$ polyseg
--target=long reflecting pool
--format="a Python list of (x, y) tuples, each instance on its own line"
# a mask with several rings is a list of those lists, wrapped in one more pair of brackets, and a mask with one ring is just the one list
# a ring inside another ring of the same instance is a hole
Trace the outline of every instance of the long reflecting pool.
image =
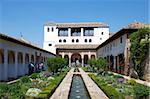
[(75, 74), (77, 75), (73, 75), (73, 79), (70, 92), (69, 97), (69, 99), (91, 99), (87, 90), (82, 79), (81, 75)]

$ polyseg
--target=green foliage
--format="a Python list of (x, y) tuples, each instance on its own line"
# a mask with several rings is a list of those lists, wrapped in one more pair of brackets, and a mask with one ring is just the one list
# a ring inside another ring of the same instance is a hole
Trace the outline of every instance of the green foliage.
[(51, 81), (51, 83), (44, 89), (43, 90), (38, 96), (38, 98), (42, 98), (43, 99), (48, 98), (51, 94), (52, 96), (52, 94), (57, 87), (61, 82), (62, 80), (65, 76), (67, 72), (64, 72), (62, 73), (58, 76), (54, 76), (55, 79)]
[(135, 80), (133, 79), (129, 80), (126, 82), (130, 85), (134, 85), (133, 86), (137, 84)]
[(107, 65), (107, 61), (103, 58), (98, 58), (100, 59), (92, 59), (88, 60), (88, 63), (91, 67), (92, 65), (93, 70), (95, 66), (99, 72), (100, 71), (105, 70)]
[(39, 77), (39, 73), (35, 73), (31, 74), (30, 78), (35, 79)]
[(22, 83), (26, 83), (31, 82), (30, 78), (28, 76), (24, 76), (20, 78), (20, 80)]
[(58, 57), (54, 57), (56, 58), (49, 58), (47, 61), (48, 70), (51, 72), (55, 73), (59, 70), (57, 69), (61, 69), (67, 65), (67, 61), (65, 59)]
[(138, 85), (134, 86), (135, 96), (136, 94), (137, 99), (141, 99), (147, 96), (149, 96), (150, 90), (150, 88), (146, 86), (140, 84), (136, 84)]
[(124, 96), (113, 87), (107, 84), (103, 79), (99, 78), (95, 75), (93, 74), (89, 74), (89, 75), (97, 84), (106, 94), (110, 99), (124, 99)]
[(143, 74), (143, 68), (145, 68), (141, 66), (142, 63), (145, 59), (149, 53), (149, 45), (150, 41), (149, 36), (150, 38), (149, 33), (150, 35), (150, 29), (146, 28), (142, 28), (144, 29), (139, 29), (138, 31), (133, 33), (130, 35), (131, 45), (131, 57), (134, 65), (134, 69), (135, 69), (141, 77)]

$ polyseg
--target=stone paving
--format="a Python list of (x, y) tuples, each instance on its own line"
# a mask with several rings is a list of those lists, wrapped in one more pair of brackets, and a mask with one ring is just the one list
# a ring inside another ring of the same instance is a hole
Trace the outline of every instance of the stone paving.
[(95, 83), (88, 75), (86, 72), (84, 72), (80, 67), (79, 70), (81, 72), (74, 72), (74, 68), (72, 68), (68, 73), (61, 83), (58, 87), (54, 93), (50, 98), (51, 99), (68, 99), (69, 94), (71, 86), (71, 85), (73, 74), (81, 74), (82, 77), (86, 87), (90, 95), (91, 99), (109, 99), (103, 92)]
[[(137, 83), (142, 84), (146, 86), (150, 87), (150, 82), (144, 81), (139, 79), (135, 79), (128, 76), (122, 75), (124, 78), (130, 80), (130, 79), (134, 79)], [(117, 75), (119, 74), (115, 73), (113, 74)]]
[(54, 94), (49, 98), (52, 99), (68, 99), (70, 89), (73, 75), (74, 69), (73, 67), (67, 74), (61, 83), (55, 91)]

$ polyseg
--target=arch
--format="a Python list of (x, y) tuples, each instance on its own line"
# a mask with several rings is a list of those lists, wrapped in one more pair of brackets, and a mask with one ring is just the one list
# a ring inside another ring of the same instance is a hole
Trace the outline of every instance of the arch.
[(4, 49), (0, 49), (0, 64), (4, 64)]
[(34, 55), (31, 55), (31, 62), (35, 63), (34, 62)]
[(82, 61), (81, 56), (79, 53), (74, 53), (73, 55), (72, 53), (71, 59), (71, 63), (75, 64), (80, 65)]
[(21, 64), (23, 63), (23, 56), (22, 52), (18, 52), (18, 63)]
[(88, 64), (88, 55), (84, 55), (84, 64)]
[(91, 55), (91, 59), (95, 59), (95, 55), (93, 55), (95, 54)]
[(29, 64), (29, 54), (26, 53), (25, 58), (25, 64)]
[(64, 59), (68, 60), (67, 61), (67, 64), (69, 64), (69, 56), (68, 55), (64, 55)]
[(8, 52), (8, 64), (14, 64), (15, 62), (15, 52), (10, 50)]

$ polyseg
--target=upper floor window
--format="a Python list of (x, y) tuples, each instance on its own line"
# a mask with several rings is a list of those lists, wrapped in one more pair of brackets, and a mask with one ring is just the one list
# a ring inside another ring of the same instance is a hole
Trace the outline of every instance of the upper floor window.
[(63, 42), (66, 42), (66, 39), (64, 39)]
[(71, 28), (71, 36), (81, 36), (81, 28)]
[(92, 42), (92, 39), (89, 39), (89, 42)]
[(101, 35), (103, 35), (103, 32), (101, 32)]
[(62, 42), (61, 38), (59, 41), (60, 42)]
[(53, 26), (51, 29), (52, 33), (54, 30)]
[(93, 36), (94, 34), (94, 28), (84, 28), (84, 32), (83, 35), (86, 36)]
[(74, 39), (72, 39), (72, 42), (74, 42)]
[(122, 37), (120, 37), (120, 43), (122, 43)]
[(47, 32), (51, 31), (50, 30), (49, 26), (47, 29)]
[(49, 44), (49, 46), (52, 46), (52, 44)]
[(77, 42), (79, 42), (78, 38), (76, 41)]
[(58, 36), (68, 36), (68, 28), (59, 28), (58, 32)]
[(87, 42), (87, 39), (85, 39), (85, 42)]

